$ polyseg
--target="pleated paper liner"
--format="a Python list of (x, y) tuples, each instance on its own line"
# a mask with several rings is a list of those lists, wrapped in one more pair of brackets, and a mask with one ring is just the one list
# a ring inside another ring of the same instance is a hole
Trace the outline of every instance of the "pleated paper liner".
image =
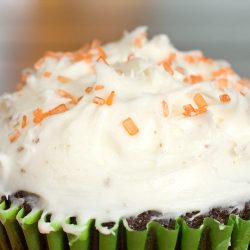
[[(111, 223), (102, 225), (111, 228), (112, 234), (104, 234), (97, 231), (95, 221), (91, 220), (85, 225), (78, 225), (74, 218), (68, 218), (63, 228), (58, 223), (51, 221), (51, 216), (39, 210), (34, 209), (27, 214), (23, 208), (15, 205), (8, 205), (6, 201), (0, 202), (0, 249), (3, 250), (48, 250), (63, 250), (67, 249), (74, 250), (94, 250), (98, 249), (103, 250), (126, 250), (143, 250), (147, 249), (170, 250), (182, 249), (183, 250), (197, 250), (201, 249), (224, 250), (228, 249), (243, 250), (248, 250), (250, 239), (250, 220), (243, 220), (237, 215), (230, 215), (227, 224), (225, 225), (211, 218), (205, 218), (202, 225), (198, 228), (193, 228), (188, 225), (182, 217), (177, 219), (173, 228), (169, 229), (163, 226), (159, 222), (153, 221), (148, 223), (145, 230), (137, 231), (130, 228), (126, 220), (120, 221), (116, 223)], [(41, 234), (38, 230), (38, 223), (43, 223), (43, 226), (50, 228), (52, 233), (46, 234)], [(76, 232), (77, 236), (66, 232)]]

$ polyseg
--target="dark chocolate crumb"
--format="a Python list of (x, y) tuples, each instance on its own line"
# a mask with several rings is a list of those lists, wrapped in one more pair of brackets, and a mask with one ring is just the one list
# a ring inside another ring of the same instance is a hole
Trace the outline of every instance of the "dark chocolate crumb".
[(250, 217), (250, 201), (249, 201), (245, 203), (245, 206), (243, 210), (242, 211), (241, 210), (239, 214), (240, 218), (245, 219), (243, 220), (248, 220)]
[(127, 219), (128, 224), (131, 229), (138, 231), (142, 231), (146, 229), (147, 224), (151, 221), (152, 217), (158, 217), (162, 214), (161, 213), (154, 211), (148, 211), (140, 214), (136, 217), (131, 217)]
[[(10, 196), (10, 200), (14, 198), (13, 197), (16, 199), (23, 199), (22, 206), (26, 215), (30, 213), (32, 210), (32, 203), (35, 203), (39, 198), (39, 196), (33, 193), (32, 193), (25, 191), (21, 191), (23, 190), (19, 191)], [(22, 172), (22, 169), (21, 170)]]
[(39, 138), (35, 138), (31, 141), (36, 144), (39, 143), (40, 139)]
[(20, 171), (22, 174), (26, 173), (25, 169), (21, 168)]
[(218, 207), (220, 208), (213, 208), (213, 209), (209, 211), (208, 216), (220, 222), (221, 223), (226, 224), (228, 221), (229, 216), (231, 212), (230, 213), (229, 209), (223, 208)]
[(113, 228), (115, 226), (115, 222), (109, 222), (105, 223), (102, 223), (102, 227), (105, 227), (109, 229)]
[(45, 218), (45, 222), (50, 223), (51, 221), (52, 214), (51, 216), (51, 214), (47, 214)]
[(199, 211), (193, 211), (195, 212), (187, 213), (183, 216), (181, 216), (186, 222), (189, 227), (194, 228), (199, 228), (203, 223), (203, 221), (206, 216), (207, 215), (196, 215), (199, 214)]
[(6, 209), (10, 208), (11, 204), (10, 197), (2, 196), (1, 198), (1, 202), (5, 202), (6, 206)]
[(23, 146), (19, 146), (17, 149), (18, 152), (22, 152), (24, 149), (24, 147)]
[(75, 225), (77, 225), (77, 218), (75, 217), (70, 217), (70, 224)]

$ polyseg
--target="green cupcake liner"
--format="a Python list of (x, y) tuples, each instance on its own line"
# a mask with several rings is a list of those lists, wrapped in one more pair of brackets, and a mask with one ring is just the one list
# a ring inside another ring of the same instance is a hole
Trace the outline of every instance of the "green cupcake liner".
[[(8, 207), (5, 201), (0, 203), (0, 250), (11, 250), (9, 249), (21, 250), (27, 249), (32, 250), (41, 250), (45, 249), (54, 250), (62, 250), (66, 249), (75, 250), (87, 250), (91, 249), (110, 250), (123, 249), (134, 250), (143, 250), (152, 248), (162, 250), (173, 250), (177, 249), (186, 250), (198, 250), (202, 249), (221, 250), (231, 249), (234, 250), (245, 250), (249, 249), (250, 237), (250, 220), (244, 220), (236, 215), (230, 215), (226, 226), (211, 218), (205, 218), (202, 225), (198, 228), (192, 228), (181, 218), (177, 219), (174, 229), (168, 229), (157, 222), (151, 221), (143, 231), (137, 231), (130, 229), (126, 220), (124, 220), (116, 223), (111, 230), (112, 234), (106, 234), (95, 229), (101, 226), (96, 224), (95, 220), (90, 220), (84, 225), (75, 225), (70, 223), (70, 219), (67, 219), (64, 225), (50, 220), (50, 216), (37, 209), (33, 209), (30, 213), (26, 214), (24, 209), (16, 205), (12, 205)], [(38, 223), (43, 223), (51, 229), (49, 234), (41, 234), (38, 230)], [(72, 229), (67, 231), (78, 232), (75, 234), (64, 232), (65, 224), (68, 228)], [(207, 237), (209, 242), (209, 248), (205, 247), (206, 242), (204, 237)]]

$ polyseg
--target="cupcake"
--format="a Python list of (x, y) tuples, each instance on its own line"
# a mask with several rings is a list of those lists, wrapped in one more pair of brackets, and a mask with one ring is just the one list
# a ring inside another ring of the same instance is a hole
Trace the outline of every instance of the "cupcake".
[(125, 33), (121, 40), (103, 45), (96, 39), (74, 52), (48, 52), (32, 68), (24, 71), (15, 93), (3, 95), (0, 99), (0, 193), (2, 197), (0, 205), (0, 249), (74, 249), (97, 249), (110, 250), (121, 249), (136, 250), (145, 249), (190, 250), (203, 249), (222, 250), (229, 249), (248, 250), (250, 238), (250, 81), (240, 77), (226, 61), (209, 59), (200, 51), (178, 51), (170, 42), (166, 35), (160, 35), (148, 40), (146, 27), (140, 27), (129, 33)]

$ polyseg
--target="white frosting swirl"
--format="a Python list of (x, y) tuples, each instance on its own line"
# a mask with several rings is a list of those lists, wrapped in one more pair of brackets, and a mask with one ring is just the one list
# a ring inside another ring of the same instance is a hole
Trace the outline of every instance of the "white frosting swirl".
[[(7, 194), (22, 190), (38, 194), (43, 200), (43, 208), (59, 217), (70, 216), (77, 216), (83, 221), (93, 217), (101, 221), (112, 221), (148, 210), (156, 210), (174, 216), (195, 210), (205, 211), (216, 206), (238, 206), (250, 199), (250, 92), (248, 83), (242, 84), (239, 76), (232, 73), (212, 73), (230, 66), (225, 61), (207, 61), (199, 51), (181, 52), (174, 48), (165, 35), (159, 35), (150, 40), (144, 37), (145, 28), (141, 27), (126, 35), (119, 41), (102, 46), (107, 56), (107, 64), (101, 61), (96, 61), (98, 50), (93, 47), (90, 51), (93, 56), (91, 60), (72, 60), (72, 54), (59, 54), (58, 58), (47, 57), (36, 71), (30, 72), (25, 86), (21, 91), (0, 97), (0, 193)], [(69, 103), (69, 98), (58, 96), (58, 89), (64, 90), (78, 97), (85, 95), (76, 105), (70, 105), (67, 112), (49, 116), (37, 124), (33, 122), (33, 111), (39, 108), (48, 111), (63, 103)], [(196, 93), (200, 93), (208, 104), (206, 112), (188, 117), (183, 115), (183, 105), (190, 104), (196, 107), (193, 97)], [(138, 133), (131, 137), (121, 122), (130, 117), (139, 129)], [(95, 95), (104, 99), (114, 90), (115, 96), (112, 105), (97, 105), (92, 101)], [(159, 63), (168, 57), (173, 52), (176, 56), (171, 63), (173, 75)], [(193, 84), (184, 82), (186, 76), (201, 74), (204, 80)], [(85, 93), (84, 88), (103, 84), (103, 89)], [(221, 78), (227, 78), (228, 85), (222, 90), (216, 85)], [(163, 99), (168, 104), (169, 114), (164, 117), (162, 107)], [(73, 80), (67, 83), (62, 83), (56, 78), (60, 75)], [(230, 98), (230, 102), (221, 102), (219, 96), (226, 93)], [(28, 122), (20, 129), (23, 115), (27, 115)], [(10, 142), (13, 131), (19, 134)], [(44, 72), (53, 73), (45, 78)], [(198, 57), (197, 61), (191, 60)]]

